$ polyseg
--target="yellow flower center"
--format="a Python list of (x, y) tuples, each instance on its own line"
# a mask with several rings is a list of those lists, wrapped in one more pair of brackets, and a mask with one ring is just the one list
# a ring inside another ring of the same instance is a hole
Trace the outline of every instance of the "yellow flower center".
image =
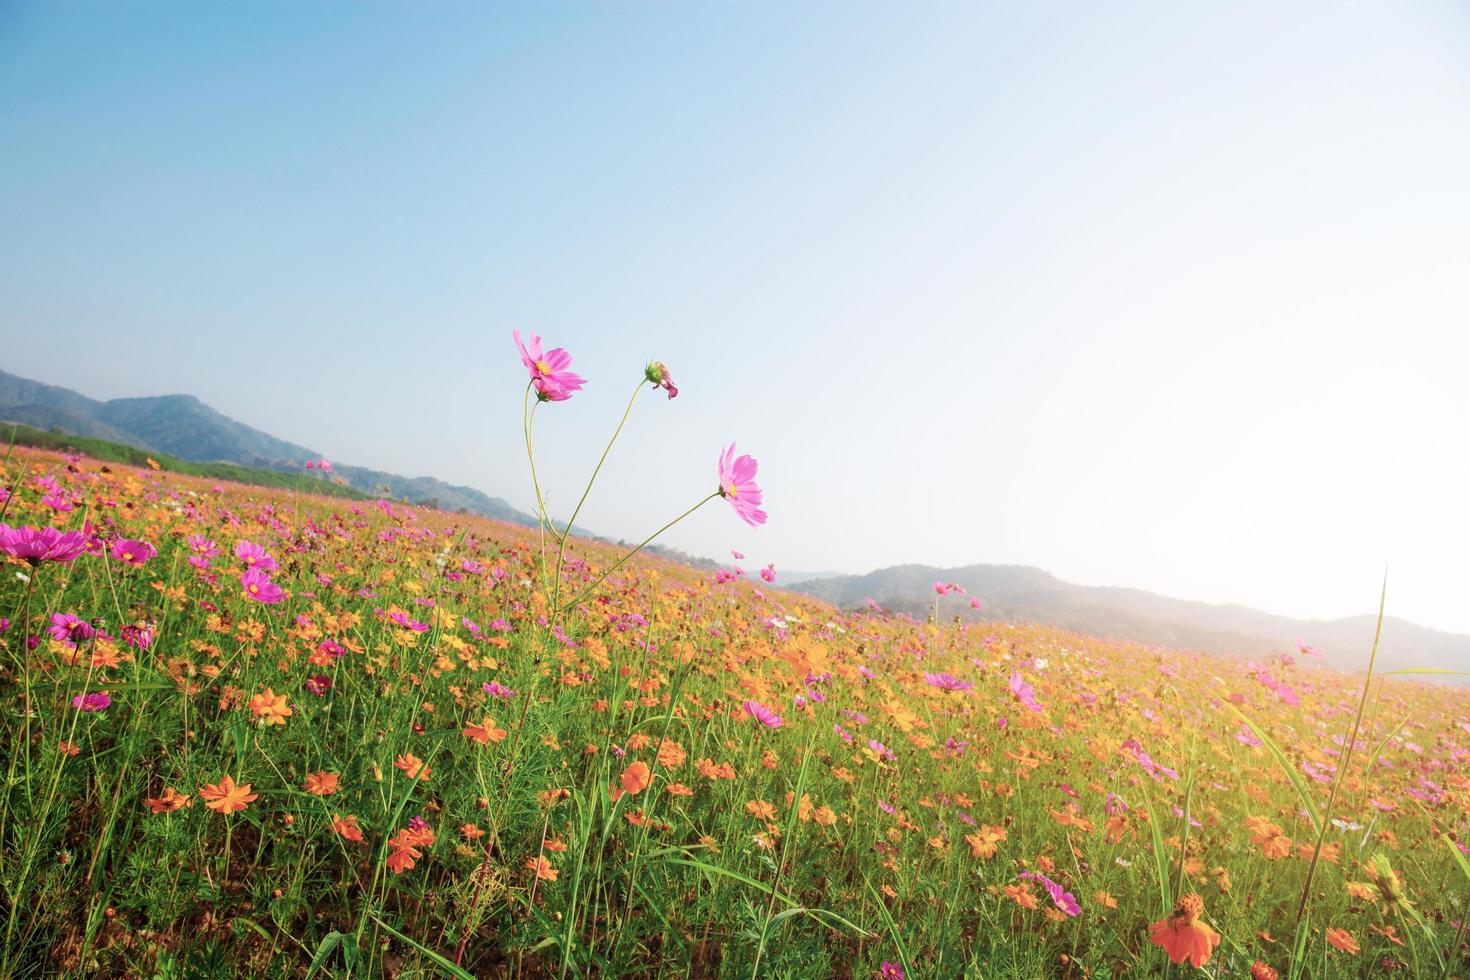
[(733, 482), (727, 486), (724, 491), (724, 495), (731, 498), (734, 498), (738, 496), (738, 490)]
[(259, 587), (253, 584), (249, 586), (249, 591), (253, 594), (257, 594), (259, 591)]
[(549, 375), (551, 371), (548, 364), (544, 361), (537, 361), (533, 363), (536, 370), (539, 374)]

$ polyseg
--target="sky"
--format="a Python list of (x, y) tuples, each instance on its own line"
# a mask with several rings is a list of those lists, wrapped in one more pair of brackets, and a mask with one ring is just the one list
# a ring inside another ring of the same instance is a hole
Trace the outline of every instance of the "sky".
[(770, 522), (753, 531), (717, 499), (666, 534), (665, 543), (712, 558), (743, 550), (752, 566), (859, 573), (891, 564), (1022, 563), (1069, 579), (1318, 618), (1373, 612), (1386, 566), (1390, 615), (1470, 633), (1470, 273), (1470, 7), (1444, 3), (1136, 3), (62, 4), (0, 3), (0, 369), (102, 398), (189, 392), (238, 420), (347, 463), (465, 483), (533, 509), (520, 423), (525, 376), (510, 338), (514, 328), (570, 350), (587, 389), (536, 414), (537, 459), (554, 514), (570, 512), (649, 358), (669, 365), (680, 397), (643, 392), (577, 523), (636, 541), (714, 489), (718, 452), (731, 440), (758, 459)]

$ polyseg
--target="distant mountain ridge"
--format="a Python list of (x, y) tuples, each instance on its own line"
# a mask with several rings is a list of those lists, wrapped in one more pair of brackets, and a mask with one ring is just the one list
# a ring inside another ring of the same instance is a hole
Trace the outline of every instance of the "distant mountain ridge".
[[(0, 371), (0, 420), (18, 422), (40, 429), (58, 429), (75, 435), (96, 437), (197, 462), (226, 462), (267, 469), (300, 473), (306, 461), (320, 458), (323, 454), (275, 437), (226, 416), (191, 395), (181, 394), (97, 401), (68, 389), (36, 382)], [(536, 526), (536, 517), (469, 486), (450, 484), (433, 477), (411, 477), (334, 462), (334, 474), (355, 489), (372, 494), (387, 486), (392, 496), (449, 510), (461, 510), (526, 526)]]
[[(933, 611), (935, 581), (954, 582), (982, 601), (982, 609), (976, 613), (961, 596), (940, 599), (940, 616), (1053, 625), (1089, 635), (1232, 656), (1261, 657), (1296, 650), (1298, 638), (1323, 652), (1327, 664), (1345, 671), (1365, 670), (1372, 645), (1377, 615), (1365, 615), (1332, 620), (1304, 620), (1267, 613), (1237, 605), (1219, 605), (1171, 598), (1136, 589), (1080, 586), (1033, 567), (983, 564), (957, 568), (905, 565), (884, 568), (863, 575), (843, 576), (790, 584), (789, 589), (847, 607), (860, 607), (868, 597), (889, 609), (923, 618)], [(1376, 671), (1422, 668), (1470, 671), (1470, 636), (1443, 632), (1385, 615)]]

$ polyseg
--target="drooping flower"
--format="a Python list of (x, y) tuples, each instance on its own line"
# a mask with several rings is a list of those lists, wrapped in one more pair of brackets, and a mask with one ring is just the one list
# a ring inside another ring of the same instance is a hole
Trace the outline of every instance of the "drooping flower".
[(190, 805), (192, 798), (190, 794), (182, 794), (172, 787), (166, 787), (160, 797), (145, 799), (145, 804), (153, 814), (172, 812)]
[(678, 390), (673, 381), (670, 372), (662, 362), (650, 362), (645, 369), (645, 378), (657, 388), (662, 388), (667, 391), (668, 398), (672, 399), (677, 396)]
[(783, 723), (781, 717), (771, 709), (757, 701), (751, 700), (745, 700), (742, 705), (744, 711), (762, 725), (772, 728), (779, 728)]
[(258, 798), (258, 794), (251, 793), (251, 784), (237, 785), (231, 776), (225, 775), (218, 784), (207, 784), (199, 788), (199, 796), (206, 801), (205, 806), (226, 815), (247, 809), (249, 804)]
[(14, 527), (0, 522), (0, 551), (36, 566), (48, 561), (69, 562), (79, 556), (87, 547), (88, 536), (82, 531), (61, 531), (52, 527), (36, 528), (28, 526)]
[(530, 374), (532, 384), (542, 401), (561, 401), (570, 398), (573, 393), (582, 389), (586, 380), (568, 370), (573, 359), (563, 348), (556, 348), (543, 353), (541, 337), (533, 334), (528, 335), (528, 340), (523, 343), (517, 329), (513, 331), (513, 338), (519, 350), (522, 361)]
[(736, 513), (752, 527), (764, 524), (768, 516), (760, 508), (762, 493), (754, 480), (758, 467), (757, 461), (749, 455), (735, 456), (735, 444), (731, 443), (723, 452), (719, 461), (719, 494), (730, 502)]
[(1181, 963), (1187, 959), (1196, 968), (1202, 968), (1208, 961), (1221, 940), (1220, 934), (1200, 919), (1203, 914), (1203, 902), (1198, 894), (1191, 893), (1182, 897), (1170, 917), (1151, 924), (1151, 942), (1164, 949), (1173, 963)]
[(246, 597), (264, 604), (277, 604), (284, 600), (285, 594), (281, 587), (272, 582), (268, 573), (257, 568), (252, 568), (241, 575), (240, 581), (245, 590)]

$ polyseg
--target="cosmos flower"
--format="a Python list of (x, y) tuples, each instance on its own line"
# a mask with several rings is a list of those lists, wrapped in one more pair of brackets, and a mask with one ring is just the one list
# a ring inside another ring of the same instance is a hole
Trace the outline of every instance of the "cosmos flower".
[(226, 815), (247, 809), (249, 804), (258, 798), (258, 794), (251, 793), (251, 784), (237, 785), (231, 776), (225, 775), (218, 784), (207, 784), (199, 788), (198, 794), (205, 802), (206, 807)]
[(970, 691), (974, 686), (972, 682), (962, 680), (948, 673), (939, 673), (925, 672), (924, 677), (927, 684), (934, 687), (950, 691)]
[(67, 562), (74, 560), (86, 549), (88, 538), (82, 531), (60, 531), (54, 528), (12, 527), (7, 524), (0, 524), (0, 551), (25, 561), (34, 566), (50, 561)]
[(48, 634), (54, 639), (71, 647), (75, 647), (95, 636), (96, 630), (87, 622), (70, 613), (56, 613), (51, 616), (51, 624), (47, 629)]
[(1029, 879), (1039, 881), (1043, 886), (1050, 896), (1055, 906), (1069, 917), (1078, 916), (1081, 911), (1080, 905), (1073, 894), (1066, 890), (1047, 876), (1038, 872), (1023, 872), (1018, 877), (1022, 879)]
[(1353, 935), (1348, 930), (1337, 928), (1328, 928), (1325, 933), (1326, 941), (1336, 949), (1350, 955), (1356, 955), (1360, 950), (1359, 944)]
[(277, 562), (266, 550), (263, 546), (246, 540), (241, 540), (236, 543), (234, 550), (235, 556), (249, 568), (265, 572), (272, 572), (278, 570), (279, 566)]
[(156, 548), (146, 542), (134, 539), (124, 539), (114, 542), (110, 554), (116, 560), (135, 567), (141, 566), (157, 554)]
[(779, 728), (783, 723), (782, 718), (772, 710), (759, 702), (752, 700), (745, 700), (742, 706), (746, 713), (764, 726), (772, 728)]
[(259, 569), (252, 568), (241, 575), (240, 580), (247, 597), (255, 601), (265, 604), (277, 604), (284, 600), (286, 594), (279, 586), (272, 582), (269, 574)]
[(572, 358), (563, 348), (556, 348), (543, 353), (541, 337), (533, 334), (528, 335), (528, 340), (523, 343), (517, 329), (513, 331), (513, 338), (519, 350), (522, 361), (530, 374), (532, 384), (542, 401), (564, 401), (584, 386), (585, 380), (569, 370)]
[(1039, 713), (1043, 708), (1035, 699), (1034, 687), (1025, 681), (1020, 673), (1013, 673), (1009, 682), (1009, 688), (1014, 697), (1030, 710)]
[(761, 569), (759, 573), (761, 578), (768, 583), (774, 583), (776, 575), (775, 574), (774, 563), (773, 563)]
[(92, 692), (74, 697), (72, 703), (75, 709), (82, 712), (93, 713), (105, 711), (111, 704), (111, 698), (106, 692)]
[(762, 502), (762, 492), (754, 481), (758, 466), (757, 461), (749, 455), (735, 456), (735, 444), (731, 443), (724, 451), (720, 458), (718, 467), (719, 479), (718, 493), (730, 502), (736, 513), (752, 527), (764, 524), (768, 515), (759, 507)]
[(1220, 934), (1200, 919), (1203, 914), (1203, 902), (1198, 894), (1191, 893), (1182, 897), (1170, 917), (1151, 924), (1151, 942), (1164, 949), (1173, 963), (1181, 963), (1187, 959), (1196, 968), (1202, 968), (1209, 960), (1221, 940)]

